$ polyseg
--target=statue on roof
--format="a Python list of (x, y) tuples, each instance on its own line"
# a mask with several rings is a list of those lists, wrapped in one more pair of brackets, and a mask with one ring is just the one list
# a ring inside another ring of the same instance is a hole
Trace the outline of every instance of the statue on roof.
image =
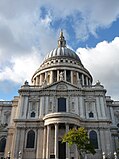
[(64, 72), (60, 72), (59, 77), (60, 81), (63, 80), (64, 80)]

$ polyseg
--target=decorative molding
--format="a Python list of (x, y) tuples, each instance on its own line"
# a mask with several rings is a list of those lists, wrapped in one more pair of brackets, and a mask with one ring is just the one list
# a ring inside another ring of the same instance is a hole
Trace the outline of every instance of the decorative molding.
[(58, 90), (67, 90), (68, 89), (66, 84), (58, 84), (56, 88)]

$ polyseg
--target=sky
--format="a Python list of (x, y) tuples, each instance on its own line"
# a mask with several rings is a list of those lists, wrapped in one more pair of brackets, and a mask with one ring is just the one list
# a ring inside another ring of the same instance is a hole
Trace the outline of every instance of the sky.
[(79, 56), (83, 64), (89, 71), (93, 77), (93, 83), (94, 85), (98, 79), (107, 91), (106, 95), (110, 96), (114, 100), (119, 100), (119, 0), (60, 0), (19, 0), (0, 0), (0, 100), (13, 100), (14, 96), (18, 96), (18, 89), (23, 85), (26, 80), (30, 83), (31, 82), (31, 78), (36, 69), (38, 68), (45, 57), (51, 50), (57, 47), (57, 42), (61, 29), (63, 29), (64, 35), (67, 42), (67, 46), (76, 52)]

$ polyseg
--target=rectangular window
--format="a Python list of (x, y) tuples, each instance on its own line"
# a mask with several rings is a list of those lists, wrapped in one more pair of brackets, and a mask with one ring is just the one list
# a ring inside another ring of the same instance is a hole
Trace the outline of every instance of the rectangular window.
[(58, 112), (66, 112), (66, 98), (58, 98)]
[(55, 69), (53, 72), (53, 82), (56, 82), (57, 80), (57, 71)]
[(66, 70), (66, 81), (71, 82), (71, 71), (70, 70)]

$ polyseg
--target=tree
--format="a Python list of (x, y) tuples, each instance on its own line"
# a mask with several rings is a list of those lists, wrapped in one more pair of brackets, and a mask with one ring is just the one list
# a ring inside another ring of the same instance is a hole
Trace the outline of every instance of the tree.
[(88, 153), (95, 154), (96, 152), (93, 145), (92, 144), (89, 138), (86, 130), (82, 127), (81, 127), (77, 129), (74, 128), (68, 131), (68, 133), (63, 136), (62, 141), (62, 142), (66, 142), (70, 145), (68, 146), (71, 146), (75, 144), (77, 147), (77, 149), (79, 153), (79, 155), (83, 156), (84, 153)]

